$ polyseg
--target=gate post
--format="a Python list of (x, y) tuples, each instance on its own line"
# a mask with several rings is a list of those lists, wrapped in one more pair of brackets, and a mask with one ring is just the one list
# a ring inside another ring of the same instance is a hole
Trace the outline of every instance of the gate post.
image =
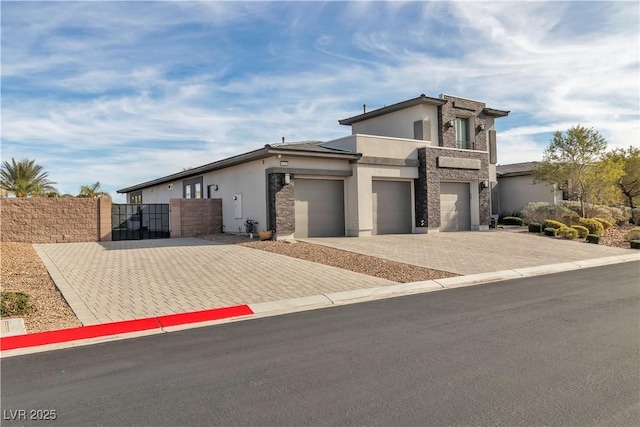
[(97, 198), (98, 208), (98, 241), (112, 241), (112, 221), (111, 208), (112, 202), (110, 198), (105, 197)]
[(170, 201), (169, 213), (170, 225), (170, 238), (178, 238), (182, 237), (181, 211), (181, 203), (182, 199), (176, 198), (172, 198)]

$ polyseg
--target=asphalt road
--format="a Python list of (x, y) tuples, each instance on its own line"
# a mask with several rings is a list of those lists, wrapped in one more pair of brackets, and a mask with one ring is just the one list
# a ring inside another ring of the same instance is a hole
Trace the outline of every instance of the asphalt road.
[[(640, 425), (640, 262), (616, 265), (273, 317), (103, 344), (2, 359), (2, 425), (344, 425)], [(55, 409), (55, 421), (35, 422), (29, 418), (50, 416)]]

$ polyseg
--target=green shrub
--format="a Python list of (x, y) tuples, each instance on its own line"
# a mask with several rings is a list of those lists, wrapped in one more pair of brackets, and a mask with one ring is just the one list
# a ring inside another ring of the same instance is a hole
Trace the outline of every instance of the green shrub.
[(534, 233), (541, 233), (542, 231), (542, 226), (541, 224), (536, 222), (531, 222), (533, 223), (529, 223), (528, 227), (528, 231)]
[(22, 292), (1, 292), (0, 317), (11, 317), (24, 315), (29, 312), (31, 308), (28, 295)]
[(557, 234), (565, 239), (574, 240), (578, 237), (578, 231), (572, 228), (568, 227), (563, 227), (557, 230)]
[(548, 227), (549, 228), (545, 228), (544, 231), (545, 235), (550, 236), (556, 236), (557, 234), (557, 230), (556, 228)]
[(605, 219), (597, 217), (593, 218), (591, 218), (601, 223), (605, 231), (614, 225), (613, 224), (613, 223)]
[(600, 240), (600, 236), (595, 234), (589, 234), (586, 236), (586, 240), (588, 243), (599, 244)]
[(625, 235), (625, 239), (628, 241), (636, 240), (640, 240), (640, 227), (634, 227)]
[(578, 225), (573, 225), (571, 228), (575, 229), (578, 233), (578, 237), (581, 238), (585, 238), (588, 233), (589, 235), (589, 231), (586, 227)]
[(525, 221), (521, 218), (512, 216), (507, 216), (509, 217), (504, 217), (502, 221), (504, 225), (514, 225), (523, 226)]
[(604, 228), (602, 224), (596, 220), (593, 219), (581, 218), (580, 217), (579, 224), (587, 228), (588, 229), (590, 234), (594, 234), (600, 236), (604, 233)]
[(544, 228), (550, 228), (559, 229), (564, 227), (568, 227), (566, 225), (558, 221), (550, 219), (548, 219), (544, 221)]
[(640, 225), (640, 207), (637, 207), (631, 210), (631, 222), (636, 225)]
[(634, 240), (630, 241), (630, 248), (635, 249), (640, 249), (640, 240)]

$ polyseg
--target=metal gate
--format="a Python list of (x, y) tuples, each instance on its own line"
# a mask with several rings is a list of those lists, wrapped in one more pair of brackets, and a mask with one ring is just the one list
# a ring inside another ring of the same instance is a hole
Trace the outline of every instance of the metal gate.
[(112, 241), (170, 238), (169, 225), (169, 204), (112, 204)]

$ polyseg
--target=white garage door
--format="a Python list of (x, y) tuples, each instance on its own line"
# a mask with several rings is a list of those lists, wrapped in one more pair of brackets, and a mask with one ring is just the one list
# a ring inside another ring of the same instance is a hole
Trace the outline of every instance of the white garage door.
[(295, 228), (294, 237), (300, 238), (307, 237), (345, 236), (344, 207), (344, 185), (343, 180), (295, 179), (294, 186), (295, 208)]
[(441, 222), (440, 231), (457, 231), (470, 230), (470, 188), (468, 183), (451, 183), (444, 182), (440, 184), (440, 196)]
[(372, 182), (373, 212), (373, 227), (372, 234), (402, 234), (411, 233), (412, 229), (411, 202), (411, 187), (410, 182), (402, 181), (389, 181), (375, 180)]

